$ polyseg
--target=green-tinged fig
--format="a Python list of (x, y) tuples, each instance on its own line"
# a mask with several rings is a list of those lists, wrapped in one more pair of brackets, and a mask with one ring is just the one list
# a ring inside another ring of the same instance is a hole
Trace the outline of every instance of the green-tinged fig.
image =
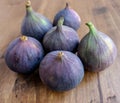
[(68, 3), (66, 3), (66, 7), (62, 10), (58, 12), (54, 18), (53, 24), (54, 26), (58, 24), (57, 23), (60, 18), (60, 17), (64, 17), (65, 21), (64, 20), (64, 25), (68, 26), (76, 30), (78, 30), (80, 26), (81, 22), (80, 16), (78, 15), (76, 11), (75, 11), (69, 7)]
[(85, 24), (89, 27), (90, 30), (88, 34), (82, 39), (78, 47), (78, 55), (81, 59), (83, 62), (85, 66), (85, 70), (86, 69), (89, 71), (97, 72), (103, 70), (109, 66), (113, 63), (116, 57), (117, 53), (117, 49), (114, 43), (110, 37), (103, 33), (97, 30), (91, 22), (89, 22)]
[(36, 12), (32, 9), (30, 0), (28, 0), (26, 3), (26, 15), (23, 21), (21, 28), (21, 33), (24, 35), (33, 37), (40, 41), (42, 41), (43, 38), (47, 31), (51, 29), (52, 28), (52, 24), (47, 18), (40, 14)]
[(58, 91), (66, 91), (71, 89), (75, 87), (80, 83), (84, 76), (84, 68), (82, 63), (78, 57), (74, 54), (68, 51), (54, 51), (49, 53), (48, 53), (41, 62), (40, 64), (39, 71), (40, 77), (43, 83), (53, 90)]
[(40, 61), (41, 61), (44, 55), (44, 52), (42, 46), (39, 41), (38, 41), (35, 39), (31, 37), (23, 36), (21, 36), (17, 38), (10, 43), (6, 51), (5, 55), (5, 59), (6, 63), (11, 70), (15, 72), (22, 73), (30, 73), (36, 69), (39, 65)]
[(43, 40), (43, 44), (46, 51), (48, 52), (56, 50), (64, 50), (74, 52), (78, 51), (77, 50), (77, 49), (79, 42), (79, 37), (76, 31), (73, 29), (67, 26), (65, 26), (63, 25), (64, 19), (65, 18), (61, 17), (58, 22), (57, 26), (53, 27), (52, 29), (48, 31), (46, 35), (44, 36)]

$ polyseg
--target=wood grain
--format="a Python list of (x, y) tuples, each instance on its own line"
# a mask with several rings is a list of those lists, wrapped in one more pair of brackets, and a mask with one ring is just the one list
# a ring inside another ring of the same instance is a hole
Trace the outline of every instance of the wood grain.
[(20, 35), (20, 28), (22, 20), (25, 14), (25, 1), (21, 0), (0, 0), (0, 55), (0, 103), (120, 103), (120, 74), (119, 76), (120, 70), (119, 68), (120, 64), (120, 30), (120, 1), (118, 0), (90, 0), (92, 1), (84, 0), (78, 0), (74, 1), (70, 0), (30, 0), (32, 1), (32, 5), (34, 9), (47, 17), (52, 21), (54, 17), (55, 14), (62, 8), (64, 8), (66, 2), (70, 3), (71, 7), (78, 12), (79, 15), (81, 16), (82, 22), (81, 28), (78, 31), (80, 38), (81, 38), (88, 32), (88, 28), (85, 26), (85, 22), (92, 21), (99, 30), (104, 32), (110, 36), (113, 40), (117, 46), (118, 50), (118, 54), (115, 62), (107, 69), (99, 73), (92, 73), (86, 72), (83, 80), (80, 85), (79, 85), (75, 88), (69, 91), (65, 92), (59, 92), (59, 93), (51, 90), (44, 85), (42, 83), (40, 79), (39, 80), (39, 75), (37, 71), (34, 73), (30, 75), (23, 75), (17, 74), (9, 70), (5, 63), (4, 58), (4, 53), (9, 43), (15, 38)]

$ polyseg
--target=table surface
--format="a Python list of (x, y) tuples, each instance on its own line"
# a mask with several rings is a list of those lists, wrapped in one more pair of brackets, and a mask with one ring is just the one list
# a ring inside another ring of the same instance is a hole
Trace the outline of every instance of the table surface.
[(117, 46), (118, 52), (117, 58), (116, 59), (114, 63), (110, 67), (103, 71), (99, 73), (93, 73), (85, 72), (85, 76), (82, 82), (75, 88), (69, 91), (60, 93), (53, 91), (49, 89), (44, 85), (42, 83), (39, 78), (38, 72), (33, 73), (35, 74), (28, 75), (26, 76), (15, 73), (9, 70), (5, 63), (4, 58), (4, 53), (6, 49), (6, 48), (11, 41), (20, 35), (20, 31), (21, 23), (25, 14), (25, 0), (0, 0), (0, 103), (120, 103), (120, 69), (119, 65), (120, 57), (120, 7), (120, 1), (118, 0), (89, 0), (91, 1), (85, 0), (35, 0), (31, 0), (33, 8), (38, 12), (39, 12), (47, 17), (52, 21), (54, 16), (60, 9), (64, 8), (66, 2), (68, 2), (74, 10), (76, 10), (81, 17), (82, 21), (81, 27), (78, 31), (80, 38), (82, 38), (88, 31), (88, 29), (86, 25), (85, 27), (85, 23), (89, 21), (92, 21), (98, 29), (99, 30), (109, 35), (113, 40)]

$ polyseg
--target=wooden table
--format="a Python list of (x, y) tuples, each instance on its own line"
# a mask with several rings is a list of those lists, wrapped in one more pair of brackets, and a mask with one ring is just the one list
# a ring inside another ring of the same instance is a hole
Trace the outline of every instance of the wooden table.
[(82, 22), (81, 28), (78, 31), (80, 38), (82, 38), (88, 31), (88, 29), (86, 25), (85, 27), (85, 23), (89, 21), (92, 21), (98, 29), (104, 32), (110, 36), (113, 40), (117, 46), (118, 50), (118, 54), (116, 59), (114, 63), (107, 69), (99, 73), (93, 73), (85, 72), (85, 76), (83, 80), (80, 85), (73, 89), (67, 92), (58, 93), (51, 90), (44, 86), (40, 80), (37, 72), (28, 76), (24, 76), (19, 74), (17, 74), (9, 70), (5, 63), (4, 58), (4, 53), (9, 43), (18, 36), (20, 35), (20, 29), (21, 23), (25, 14), (25, 1), (23, 0), (0, 0), (0, 103), (120, 103), (120, 69), (119, 65), (120, 57), (120, 6), (120, 0), (65, 0), (30, 0), (32, 1), (32, 5), (34, 9), (47, 17), (52, 21), (54, 16), (60, 9), (64, 8), (66, 2), (69, 2), (72, 8), (77, 11), (80, 16), (81, 16)]

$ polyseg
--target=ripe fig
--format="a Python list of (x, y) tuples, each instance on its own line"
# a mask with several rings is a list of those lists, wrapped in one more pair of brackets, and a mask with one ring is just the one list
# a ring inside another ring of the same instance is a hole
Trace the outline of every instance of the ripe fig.
[(88, 34), (82, 39), (78, 47), (78, 55), (81, 59), (83, 62), (85, 66), (85, 69), (89, 71), (95, 72), (99, 72), (99, 71), (103, 70), (111, 65), (114, 61), (116, 57), (117, 53), (117, 49), (114, 43), (110, 37), (103, 33), (97, 30), (94, 25), (90, 22), (86, 23), (86, 24), (89, 28), (90, 30)]
[(79, 42), (79, 37), (76, 31), (73, 29), (67, 26), (65, 26), (63, 25), (64, 19), (62, 16), (58, 22), (57, 26), (53, 27), (52, 29), (48, 31), (46, 35), (44, 36), (43, 40), (43, 44), (46, 51), (48, 52), (56, 50), (64, 50), (74, 52), (78, 51), (77, 50), (77, 49)]
[(44, 52), (42, 46), (39, 41), (38, 41), (35, 39), (31, 37), (24, 36), (20, 36), (22, 37), (19, 37), (12, 41), (9, 45), (6, 51), (5, 55), (5, 59), (6, 63), (11, 70), (15, 72), (22, 73), (30, 73), (36, 69), (39, 65), (39, 64), (42, 59), (44, 55)]
[(23, 21), (21, 28), (21, 33), (24, 35), (33, 37), (40, 41), (42, 41), (43, 38), (47, 31), (51, 29), (52, 28), (52, 24), (47, 18), (40, 14), (36, 12), (32, 9), (30, 0), (28, 0), (26, 3), (26, 15)]
[(66, 3), (66, 7), (62, 10), (59, 11), (54, 18), (53, 24), (54, 26), (58, 24), (57, 23), (60, 18), (60, 17), (64, 17), (65, 21), (64, 20), (64, 25), (68, 26), (74, 29), (74, 30), (78, 30), (80, 26), (81, 22), (80, 16), (78, 15), (76, 11), (75, 11), (69, 7), (68, 3)]
[(43, 83), (53, 90), (58, 91), (66, 91), (76, 87), (76, 86), (80, 83), (84, 76), (84, 68), (82, 63), (78, 57), (74, 54), (68, 51), (54, 51), (49, 53), (48, 53), (41, 62), (40, 64), (39, 71), (40, 77)]

